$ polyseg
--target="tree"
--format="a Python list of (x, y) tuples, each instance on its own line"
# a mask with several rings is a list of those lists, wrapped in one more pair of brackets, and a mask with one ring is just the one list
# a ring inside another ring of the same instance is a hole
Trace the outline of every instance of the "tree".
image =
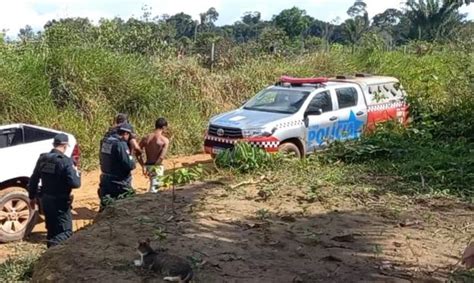
[(344, 32), (349, 43), (353, 45), (358, 43), (364, 34), (364, 33), (368, 31), (370, 22), (369, 19), (368, 14), (366, 10), (367, 4), (362, 0), (356, 0), (356, 2), (348, 9), (347, 14), (353, 18), (351, 18), (346, 20), (343, 25), (344, 29)]
[(20, 29), (18, 36), (20, 40), (24, 43), (35, 40), (36, 38), (35, 34), (31, 26), (30, 25), (26, 25), (25, 27)]
[(460, 14), (458, 9), (460, 8), (458, 1), (424, 0), (409, 0), (406, 4), (406, 15), (412, 25), (407, 36), (412, 39), (429, 41), (433, 41), (450, 38), (458, 31), (465, 16)]
[(218, 20), (219, 14), (214, 7), (210, 7), (206, 12), (200, 14), (200, 30), (202, 31), (206, 30), (210, 30), (214, 28), (215, 27), (214, 23)]
[(125, 22), (120, 18), (116, 17), (112, 19), (105, 19), (103, 18), (99, 20), (99, 25), (97, 31), (97, 41), (100, 46), (116, 51), (124, 51), (125, 49), (124, 45), (125, 27)]
[(275, 54), (279, 52), (282, 48), (288, 41), (288, 37), (286, 32), (282, 29), (271, 26), (265, 28), (262, 32), (259, 38), (258, 42), (262, 50), (266, 52)]
[(474, 2), (474, 0), (445, 0), (445, 3), (450, 4), (455, 4), (459, 6), (461, 6), (465, 4), (465, 5), (469, 5), (472, 2)]
[(356, 0), (354, 4), (347, 10), (347, 14), (351, 17), (353, 18), (358, 17), (362, 17), (366, 15), (367, 15), (367, 10), (366, 12), (367, 4), (363, 1), (365, 0)]
[(392, 27), (399, 23), (401, 18), (403, 14), (400, 10), (394, 9), (387, 9), (382, 13), (375, 15), (372, 20), (372, 25), (383, 29), (391, 28)]
[(283, 29), (289, 37), (293, 39), (296, 37), (303, 35), (303, 33), (307, 31), (309, 27), (313, 20), (310, 16), (306, 15), (306, 11), (295, 7), (281, 11), (278, 15), (274, 16), (273, 21), (277, 27)]
[(162, 20), (157, 22), (145, 22), (132, 18), (124, 24), (124, 29), (122, 42), (126, 52), (146, 54), (154, 54), (162, 51), (163, 47), (169, 43), (175, 36), (175, 32), (173, 27)]
[(325, 45), (326, 43), (326, 48), (330, 47), (329, 46), (332, 42), (343, 43), (346, 41), (345, 38), (345, 33), (343, 29), (343, 25), (339, 24), (340, 19), (341, 18), (337, 17), (336, 18), (332, 20), (329, 22), (325, 22), (323, 26), (322, 32), (322, 36), (321, 36), (324, 40)]
[(196, 24), (190, 15), (188, 15), (184, 13), (179, 13), (170, 17), (165, 21), (172, 26), (173, 26), (176, 31), (176, 38), (179, 39), (183, 37), (193, 38), (196, 26)]
[(51, 47), (57, 47), (67, 45), (81, 45), (88, 44), (95, 41), (95, 28), (90, 22), (88, 18), (65, 18), (58, 20), (52, 20), (47, 22), (44, 27), (44, 34), (47, 44)]
[(258, 25), (261, 19), (261, 13), (259, 12), (246, 12), (242, 17), (242, 23), (249, 25)]
[(260, 20), (261, 16), (260, 12), (245, 12), (240, 21), (235, 22), (233, 26), (228, 26), (222, 27), (228, 37), (232, 37), (236, 41), (240, 43), (245, 42), (256, 39), (266, 24)]
[(372, 28), (377, 32), (384, 38), (389, 39), (390, 43), (397, 42), (399, 43), (403, 41), (403, 36), (404, 30), (406, 26), (406, 20), (404, 20), (404, 15), (402, 11), (395, 9), (387, 9), (382, 13), (375, 15), (372, 20)]
[(320, 37), (324, 37), (325, 32), (328, 23), (318, 20), (314, 20), (309, 27), (309, 34), (312, 36)]
[(2, 29), (0, 32), (0, 46), (4, 45), (5, 41), (6, 30)]

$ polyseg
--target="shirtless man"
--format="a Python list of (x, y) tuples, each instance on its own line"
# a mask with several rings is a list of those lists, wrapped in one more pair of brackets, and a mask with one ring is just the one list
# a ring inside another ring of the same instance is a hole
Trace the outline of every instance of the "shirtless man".
[(169, 141), (164, 135), (163, 137), (163, 132), (167, 129), (168, 125), (167, 121), (163, 118), (158, 118), (155, 123), (155, 131), (152, 133), (146, 136), (140, 141), (139, 146), (140, 149), (145, 152), (146, 156), (146, 162), (143, 162), (143, 158), (141, 155), (137, 157), (140, 164), (141, 164), (143, 169), (143, 173), (150, 178), (150, 186), (149, 191), (153, 193), (157, 193), (160, 185), (160, 177), (163, 177), (164, 171), (163, 160), (167, 152), (169, 145)]

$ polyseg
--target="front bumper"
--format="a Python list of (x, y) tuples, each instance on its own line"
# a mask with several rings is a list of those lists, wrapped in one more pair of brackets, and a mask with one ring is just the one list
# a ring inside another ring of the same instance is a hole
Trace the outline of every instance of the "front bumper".
[(248, 138), (241, 139), (237, 139), (223, 138), (210, 135), (205, 135), (204, 148), (205, 153), (210, 154), (216, 154), (223, 150), (228, 149), (232, 149), (236, 144), (240, 142), (244, 142), (248, 143), (253, 146), (261, 148), (270, 153), (274, 153), (278, 152), (278, 148), (280, 144), (280, 142), (277, 138), (272, 136), (268, 137)]

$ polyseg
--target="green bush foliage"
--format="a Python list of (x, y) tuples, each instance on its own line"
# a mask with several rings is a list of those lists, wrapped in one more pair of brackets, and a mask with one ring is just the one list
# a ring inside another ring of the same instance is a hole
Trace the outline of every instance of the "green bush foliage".
[(225, 150), (219, 153), (216, 157), (215, 163), (217, 167), (224, 168), (230, 168), (236, 170), (241, 173), (247, 173), (252, 172), (263, 169), (268, 169), (272, 165), (274, 165), (278, 156), (270, 154), (260, 148), (252, 146), (247, 143), (237, 143), (233, 149), (229, 150)]

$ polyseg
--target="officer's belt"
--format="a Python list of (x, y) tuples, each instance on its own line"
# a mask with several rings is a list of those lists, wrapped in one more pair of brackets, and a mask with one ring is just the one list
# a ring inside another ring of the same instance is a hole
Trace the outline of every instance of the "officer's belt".
[(111, 182), (114, 183), (121, 185), (127, 185), (127, 182), (123, 180), (127, 180), (131, 177), (130, 176), (122, 177), (117, 176), (112, 174), (104, 173), (101, 174), (105, 177), (111, 178), (112, 179)]
[[(122, 180), (124, 179), (124, 177), (119, 177), (119, 176), (107, 173), (102, 173), (103, 176), (115, 179)], [(125, 177), (126, 178), (129, 178), (127, 177), (129, 176)]]
[(70, 195), (56, 195), (45, 193), (44, 194), (43, 192), (42, 197), (46, 197), (44, 196), (51, 198), (60, 198), (69, 199), (70, 197)]

